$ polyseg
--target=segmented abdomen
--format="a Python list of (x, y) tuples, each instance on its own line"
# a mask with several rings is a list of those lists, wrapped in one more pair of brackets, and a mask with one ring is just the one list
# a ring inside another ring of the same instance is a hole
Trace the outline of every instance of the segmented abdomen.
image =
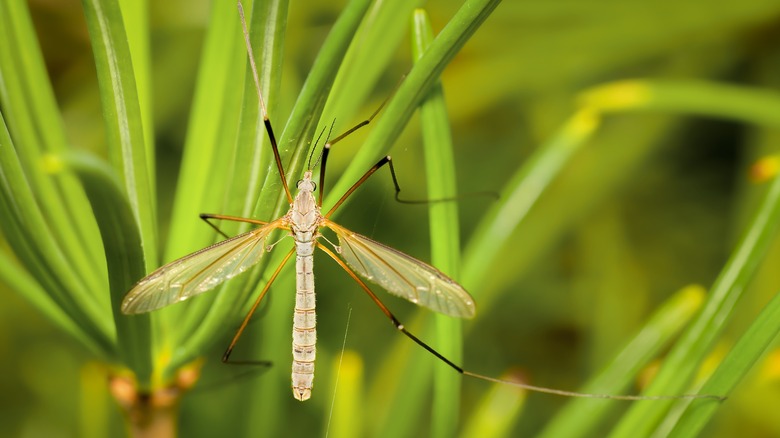
[(310, 398), (314, 375), (314, 364), (316, 352), (316, 326), (315, 293), (313, 270), (313, 242), (296, 242), (297, 249), (296, 266), (296, 301), (294, 314), (293, 337), (292, 389), (295, 398), (302, 402)]

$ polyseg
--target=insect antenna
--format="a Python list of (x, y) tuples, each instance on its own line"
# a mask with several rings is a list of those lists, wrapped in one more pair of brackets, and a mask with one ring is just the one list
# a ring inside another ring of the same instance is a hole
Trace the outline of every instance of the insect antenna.
[(315, 165), (321, 161), (320, 182), (320, 189), (318, 197), (318, 206), (322, 205), (324, 189), (324, 181), (327, 158), (330, 150), (330, 147), (342, 140), (359, 129), (367, 125), (374, 119), (387, 103), (392, 95), (385, 99), (382, 103), (371, 115), (371, 116), (331, 140), (328, 140), (324, 146), (319, 158)]
[[(323, 152), (320, 153), (316, 161), (312, 165), (312, 160), (315, 153), (320, 140), (326, 128), (323, 127), (315, 142), (311, 152), (308, 160), (307, 167), (309, 170), (313, 170), (320, 162)], [(326, 145), (329, 139), (335, 124), (335, 118), (331, 124), (331, 125), (326, 138)]]

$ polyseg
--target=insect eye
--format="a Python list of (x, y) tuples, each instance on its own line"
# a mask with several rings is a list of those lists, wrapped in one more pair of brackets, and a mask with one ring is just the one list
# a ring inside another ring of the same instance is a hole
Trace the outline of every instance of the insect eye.
[[(299, 190), (301, 185), (301, 184), (305, 181), (302, 179), (297, 181), (296, 186)], [(317, 186), (316, 187), (316, 183), (312, 181), (310, 181), (310, 182), (312, 186), (312, 191), (315, 191)]]

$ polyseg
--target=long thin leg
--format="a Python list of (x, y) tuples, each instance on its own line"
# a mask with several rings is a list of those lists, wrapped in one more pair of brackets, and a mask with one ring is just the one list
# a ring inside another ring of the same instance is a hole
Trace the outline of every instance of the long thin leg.
[[(432, 200), (405, 200), (400, 198), (399, 195), (401, 190), (391, 157), (390, 156), (386, 156), (381, 159), (364, 174), (337, 202), (328, 212), (325, 216), (325, 218), (329, 218), (358, 187), (363, 184), (366, 180), (383, 166), (387, 164), (389, 167), (395, 190), (395, 200), (401, 203), (420, 204), (449, 201), (456, 199), (457, 198), (448, 198)], [(327, 150), (326, 148), (325, 157), (327, 154)]]
[(396, 197), (397, 199), (397, 194), (400, 189), (398, 186), (397, 181), (390, 156), (386, 156), (381, 159), (364, 174), (336, 203), (324, 216), (325, 218), (329, 218), (351, 194), (361, 185), (374, 173), (386, 164), (390, 163), (391, 173), (392, 173), (394, 182), (396, 186)]
[(387, 103), (392, 96), (394, 95), (395, 91), (392, 92), (388, 98), (384, 100), (380, 106), (366, 119), (331, 140), (329, 140), (326, 144), (331, 146), (337, 143), (359, 129), (367, 125), (374, 119)]
[(405, 328), (390, 311), (361, 279), (356, 275), (352, 269), (347, 266), (345, 262), (338, 257), (327, 247), (317, 242), (317, 246), (337, 262), (363, 289), (381, 310), (390, 320), (394, 327), (429, 352), (454, 369), (461, 374), (466, 373), (463, 369), (439, 353), (434, 349), (405, 329)]
[(653, 396), (597, 394), (581, 393), (536, 386), (518, 382), (490, 377), (468, 371), (457, 365), (411, 333), (402, 324), (371, 290), (357, 274), (329, 249), (318, 242), (317, 246), (337, 262), (361, 287), (388, 318), (396, 329), (443, 362), (459, 373), (463, 375), (495, 383), (513, 386), (532, 391), (563, 396), (585, 398), (595, 398), (633, 401), (638, 400), (665, 400), (702, 398), (722, 401), (726, 398), (714, 395), (688, 394), (672, 396)]
[(325, 174), (327, 158), (331, 147), (332, 146), (345, 138), (349, 135), (361, 128), (369, 124), (374, 119), (387, 103), (390, 97), (387, 98), (375, 111), (369, 118), (359, 123), (345, 132), (330, 140), (324, 145), (321, 159), (320, 182), (319, 186), (318, 205), (321, 206), (322, 204), (324, 190)]
[[(266, 284), (253, 305), (243, 320), (241, 325), (234, 336), (230, 344), (223, 355), (222, 360), (223, 363), (227, 363), (230, 356), (235, 345), (246, 327), (261, 301), (279, 274), (281, 270), (295, 251), (293, 247), (287, 254), (274, 272), (269, 280)], [(233, 361), (232, 363), (255, 363), (253, 362), (240, 361), (240, 362)]]
[(226, 220), (240, 222), (250, 223), (260, 225), (266, 225), (268, 222), (252, 219), (234, 216), (225, 215), (217, 214), (210, 214), (202, 213), (198, 216), (218, 233), (224, 237), (229, 239), (229, 236), (213, 223), (210, 221), (211, 219), (220, 220)]
[(322, 205), (324, 189), (326, 164), (330, 149), (330, 144), (325, 144), (324, 147), (321, 158), (320, 178), (318, 198), (317, 205), (321, 207)]
[(263, 118), (264, 125), (270, 140), (276, 164), (279, 172), (283, 187), (289, 203), (293, 203), (293, 198), (289, 189), (284, 170), (278, 149), (277, 140), (276, 140), (262, 95), (261, 88), (248, 30), (246, 23), (244, 11), (240, 0), (238, 0), (237, 4), (250, 63), (254, 81), (258, 97), (259, 105)]
[[(337, 202), (328, 212), (324, 218), (329, 218), (357, 188), (361, 185), (374, 173), (388, 163), (395, 190), (395, 200), (400, 203), (411, 204), (427, 204), (441, 202), (450, 202), (464, 197), (473, 196), (489, 196), (494, 198), (498, 198), (498, 194), (494, 192), (477, 192), (469, 193), (452, 197), (429, 200), (412, 200), (402, 199), (399, 197), (401, 190), (391, 157), (387, 155), (381, 159), (360, 178)], [(327, 144), (323, 156), (323, 169), (328, 150)], [(321, 206), (322, 191), (320, 191), (320, 204)]]

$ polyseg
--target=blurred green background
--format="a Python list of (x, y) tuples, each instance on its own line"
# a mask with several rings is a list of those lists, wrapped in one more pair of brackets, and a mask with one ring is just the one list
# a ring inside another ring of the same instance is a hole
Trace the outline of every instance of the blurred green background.
[[(707, 289), (721, 270), (766, 188), (763, 183), (748, 180), (750, 166), (760, 157), (778, 152), (778, 130), (736, 121), (690, 116), (660, 109), (607, 115), (586, 147), (575, 155), (512, 237), (503, 243), (507, 248), (484, 285), (493, 298), (484, 306), (476, 289), (478, 317), (464, 323), (464, 368), (493, 377), (514, 370), (535, 385), (574, 390), (606, 363), (661, 303), (685, 286), (698, 283)], [(694, 0), (650, 2), (587, 1), (575, 2), (507, 1), (500, 5), (446, 69), (442, 80), (453, 132), (459, 192), (501, 191), (510, 176), (577, 111), (577, 95), (592, 86), (621, 79), (709, 80), (773, 91), (780, 87), (780, 5), (774, 1), (717, 2)], [(218, 363), (226, 342), (208, 354), (202, 388), (185, 397), (181, 412), (181, 436), (214, 436), (272, 403), (284, 412), (288, 435), (321, 434), (326, 428), (332, 394), (332, 380), (351, 308), (346, 348), (359, 358), (365, 383), (381, 378), (382, 369), (413, 355), (436, 361), (411, 344), (390, 363), (387, 354), (400, 338), (376, 308), (337, 266), (320, 256), (316, 267), (321, 346), (315, 400), (302, 404), (292, 399), (264, 400), (263, 381), (276, 373), (260, 373), (248, 382)], [(83, 348), (53, 326), (15, 292), (0, 284), (0, 418), (3, 436), (117, 436), (124, 433), (120, 414), (106, 389), (106, 369)], [(164, 243), (210, 7), (209, 1), (149, 2), (160, 233)], [(104, 133), (93, 57), (80, 3), (73, 0), (31, 0), (29, 4), (71, 145), (104, 156)], [(338, 218), (339, 223), (423, 260), (430, 260), (426, 207), (394, 203), (391, 178), (379, 174), (357, 193)], [(780, 421), (774, 411), (780, 402), (780, 351), (771, 350), (720, 409), (707, 430), (706, 436), (779, 436)], [(341, 2), (308, 2), (291, 5), (278, 105), (270, 120), (281, 130), (321, 43), (342, 8)], [(775, 244), (739, 304), (712, 357), (715, 362), (736, 340), (780, 287), (777, 267), (780, 248)], [(414, 117), (391, 151), (404, 193), (408, 198), (426, 198), (419, 122)], [(410, 43), (403, 43), (371, 96), (348, 114), (323, 114), (344, 129), (372, 113), (411, 67)], [(538, 433), (567, 399), (531, 393), (510, 429), (513, 437)], [(490, 197), (465, 197), (458, 202), (463, 246), (493, 201)], [(339, 175), (369, 133), (370, 126), (334, 147), (328, 174)], [(462, 407), (464, 424), (492, 385), (466, 377), (463, 382)], [(460, 5), (434, 0), (425, 5), (437, 32)], [(385, 301), (402, 321), (417, 321), (414, 306), (390, 297)], [(410, 436), (427, 436), (430, 411), (414, 411)], [(355, 423), (379, 422), (366, 404)], [(271, 300), (293, 299), (279, 286), (271, 291)], [(242, 344), (262, 341), (261, 333), (243, 337)], [(400, 398), (406, 389), (402, 382), (394, 390)], [(264, 434), (251, 425), (239, 430)], [(379, 433), (366, 425), (363, 436)], [(288, 369), (288, 362), (276, 362), (273, 366)], [(614, 418), (629, 404), (619, 404)]]

